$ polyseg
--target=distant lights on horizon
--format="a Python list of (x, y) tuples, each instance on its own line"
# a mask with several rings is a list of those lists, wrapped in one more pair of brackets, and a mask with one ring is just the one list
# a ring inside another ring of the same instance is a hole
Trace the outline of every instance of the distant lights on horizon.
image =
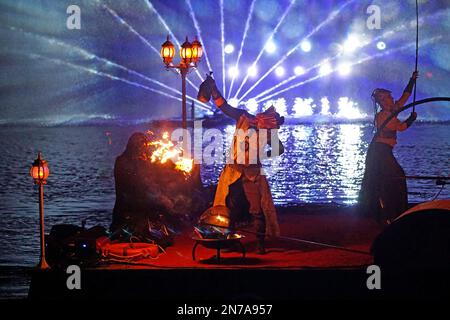
[(275, 52), (277, 48), (276, 44), (271, 40), (265, 45), (265, 49), (267, 53), (271, 54)]
[(258, 110), (258, 102), (253, 98), (252, 98), (247, 101), (246, 101), (245, 105), (247, 109), (250, 113), (256, 113)]
[(233, 66), (228, 69), (228, 73), (229, 77), (234, 78), (238, 76), (239, 74), (239, 69), (237, 67)]
[(333, 70), (329, 62), (327, 61), (326, 61), (322, 63), (319, 69), (319, 75), (323, 76), (328, 75), (331, 73), (332, 73)]
[(311, 116), (314, 114), (314, 110), (316, 106), (313, 99), (311, 98), (302, 98), (298, 97), (294, 99), (294, 104), (292, 107), (292, 111), (295, 116), (300, 117), (304, 117)]
[(300, 46), (302, 51), (305, 52), (310, 52), (312, 48), (311, 42), (307, 40), (306, 40), (302, 41), (302, 42)]
[(352, 53), (358, 48), (361, 46), (361, 41), (357, 35), (355, 34), (350, 34), (347, 39), (344, 43), (343, 45), (343, 49), (344, 53)]
[[(333, 70), (333, 68), (329, 61), (323, 61), (320, 65), (318, 72), (319, 76), (326, 76), (336, 71), (340, 76), (344, 77), (350, 75), (352, 70), (352, 65), (349, 61), (340, 62)], [(228, 68), (227, 74), (229, 78), (237, 78), (240, 74), (240, 70), (236, 66), (232, 66)], [(246, 73), (250, 78), (254, 78), (258, 76), (258, 69), (256, 65), (254, 65), (247, 68)], [(299, 65), (294, 67), (293, 72), (295, 76), (299, 76), (303, 75), (307, 72), (304, 67)], [(282, 66), (278, 66), (274, 71), (276, 77), (280, 78), (286, 75), (286, 69)]]
[(224, 47), (224, 51), (226, 54), (230, 54), (234, 52), (234, 45), (230, 44), (228, 44)]
[[(239, 76), (240, 72), (239, 68), (236, 67), (236, 66), (232, 66), (228, 68), (228, 76), (231, 78), (235, 78)], [(249, 68), (248, 66), (247, 72), (248, 76), (254, 78), (252, 77), (256, 77), (258, 74), (258, 68), (255, 66), (250, 66)]]
[[(332, 65), (329, 60), (324, 60), (319, 66), (318, 71), (318, 75), (322, 77), (329, 75), (335, 72), (340, 76), (345, 77), (349, 76), (352, 72), (352, 63), (347, 61), (341, 62), (336, 65)], [(368, 44), (367, 40), (365, 40), (365, 36), (354, 33), (350, 33), (346, 39), (339, 45), (341, 54), (350, 55), (360, 48)], [(237, 78), (241, 73), (245, 73), (249, 78), (257, 78), (259, 71), (256, 65), (250, 65), (245, 70), (240, 70), (235, 66), (230, 67), (227, 73), (229, 78)], [(277, 45), (271, 37), (265, 44), (264, 49), (268, 54), (273, 54), (278, 50)], [(306, 53), (312, 51), (312, 43), (307, 38), (300, 43), (300, 49)], [(295, 66), (291, 69), (295, 76), (302, 76), (308, 71), (302, 66), (299, 65)], [(274, 71), (275, 76), (279, 78), (286, 76), (286, 69), (282, 66), (277, 66)], [(224, 48), (224, 52), (227, 54), (232, 54), (236, 49), (232, 43), (227, 43)], [(385, 50), (387, 46), (385, 42), (380, 40), (375, 45), (378, 50)]]
[(320, 101), (321, 101), (321, 110), (320, 114), (324, 116), (327, 116), (331, 115), (330, 110), (330, 103), (327, 97), (322, 97)]
[(280, 66), (276, 68), (275, 71), (276, 76), (281, 77), (285, 75), (285, 71), (284, 67)]
[(378, 50), (382, 50), (386, 49), (386, 43), (382, 41), (378, 41), (380, 42), (377, 42), (376, 46)]
[[(318, 74), (321, 76), (326, 76), (336, 71), (340, 76), (347, 76), (351, 74), (352, 68), (352, 64), (346, 61), (338, 64), (334, 70), (332, 66), (329, 61), (325, 61), (320, 64)], [(240, 70), (235, 66), (230, 66), (227, 73), (229, 78), (237, 78), (240, 74)], [(257, 66), (249, 66), (246, 72), (249, 77), (254, 78), (258, 76), (258, 70)], [(282, 66), (278, 66), (274, 71), (275, 75), (280, 78), (286, 75), (286, 69)], [(296, 76), (300, 76), (306, 74), (306, 70), (301, 66), (294, 66), (293, 72)]]
[(240, 101), (238, 100), (240, 99), (235, 98), (231, 98), (228, 100), (228, 104), (233, 107), (238, 107)]
[(296, 66), (294, 69), (294, 74), (298, 76), (305, 74), (305, 69), (301, 66)]
[[(368, 115), (360, 110), (358, 107), (358, 103), (345, 96), (339, 97), (335, 103), (337, 107), (335, 112), (331, 114), (331, 104), (329, 98), (325, 96), (320, 99), (320, 105), (316, 105), (313, 98), (309, 97), (309, 98), (296, 97), (293, 102), (292, 107), (288, 108), (286, 100), (285, 98), (272, 99), (263, 103), (262, 110), (263, 110), (272, 105), (275, 107), (280, 114), (298, 117), (323, 116), (333, 118), (337, 118), (353, 120), (366, 118)], [(259, 108), (259, 103), (256, 99), (252, 98), (243, 103), (246, 109), (251, 113), (256, 113)], [(230, 99), (230, 105), (237, 106), (239, 103), (238, 99)], [(289, 108), (291, 111), (287, 112)]]
[(361, 112), (358, 108), (358, 104), (350, 99), (349, 97), (340, 97), (338, 101), (338, 110), (337, 114), (334, 115), (339, 118), (352, 119), (358, 119), (362, 118), (367, 117), (367, 114)]
[(256, 77), (258, 73), (257, 67), (254, 65), (252, 66), (251, 66), (247, 69), (247, 73), (249, 77)]
[(347, 62), (342, 62), (337, 66), (337, 70), (340, 76), (346, 76), (350, 74), (351, 72), (351, 64)]

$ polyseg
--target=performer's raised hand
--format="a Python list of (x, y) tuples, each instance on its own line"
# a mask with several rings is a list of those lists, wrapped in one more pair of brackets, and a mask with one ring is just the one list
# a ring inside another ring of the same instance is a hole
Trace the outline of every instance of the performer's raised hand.
[(215, 80), (212, 77), (212, 72), (210, 72), (205, 81), (207, 82), (209, 87), (211, 91), (212, 98), (213, 98), (217, 106), (219, 106), (226, 102), (218, 88), (217, 88)]
[(215, 81), (212, 77), (213, 72), (208, 72), (210, 73), (206, 75), (206, 79), (205, 81), (207, 82), (210, 87), (210, 88), (215, 87), (216, 87), (216, 85)]

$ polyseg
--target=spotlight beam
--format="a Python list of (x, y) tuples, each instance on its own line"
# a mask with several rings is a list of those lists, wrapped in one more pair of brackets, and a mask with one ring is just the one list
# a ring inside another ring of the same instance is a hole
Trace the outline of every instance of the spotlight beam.
[[(399, 32), (410, 28), (416, 27), (415, 25), (416, 19), (412, 19), (414, 20), (410, 20), (410, 22), (401, 24), (390, 30), (383, 32), (383, 34), (378, 36), (371, 41), (372, 44), (376, 41), (391, 37), (395, 35)], [(433, 21), (434, 21), (442, 16), (446, 16), (447, 10), (440, 10), (440, 11), (427, 15), (420, 17), (419, 22), (419, 26), (422, 26), (426, 21), (424, 20), (429, 19)], [(364, 43), (363, 46), (369, 44), (371, 43)]]
[(208, 68), (208, 70), (212, 70), (211, 66), (206, 50), (205, 44), (202, 37), (202, 33), (200, 27), (200, 26), (195, 15), (195, 13), (192, 6), (191, 0), (186, 0), (186, 4), (187, 4), (189, 8), (189, 12), (193, 21), (195, 29), (197, 30), (197, 34), (198, 38), (203, 45), (203, 54), (205, 58)]
[[(105, 4), (101, 4), (103, 8), (109, 12), (113, 17), (123, 25), (132, 33), (138, 37), (143, 43), (149, 47), (160, 57), (160, 53), (158, 49), (157, 49), (147, 40), (140, 34), (130, 25), (112, 9), (110, 8)], [(197, 91), (199, 87), (195, 85), (190, 79), (186, 79), (189, 84)], [(98, 4), (100, 2), (97, 0), (96, 0)], [(200, 78), (202, 77), (199, 74)], [(177, 41), (176, 38), (175, 41)]]
[[(241, 41), (240, 48), (236, 62), (235, 67), (237, 69), (238, 69), (241, 56), (242, 56), (244, 44), (247, 37), (250, 24), (253, 14), (255, 4), (256, 0), (253, 0), (250, 6), (249, 13), (246, 20), (245, 27), (242, 39)], [(231, 96), (232, 91), (234, 83), (236, 76), (233, 76), (231, 82), (228, 92), (228, 96), (227, 98), (228, 100)]]
[[(164, 19), (156, 9), (150, 0), (144, 0), (147, 5), (147, 6), (157, 17), (159, 21), (163, 26), (169, 34), (179, 48), (181, 47), (180, 43), (176, 36), (175, 36), (170, 28)], [(197, 68), (195, 71), (201, 81), (203, 81), (204, 80)]]
[[(363, 48), (382, 39), (388, 38), (395, 35), (398, 32), (405, 30), (405, 29), (415, 27), (409, 23), (405, 23), (407, 24), (402, 24), (390, 30), (386, 31), (381, 35), (376, 37), (370, 41), (365, 42), (360, 46)], [(256, 99), (260, 98), (280, 87), (302, 76), (303, 75), (294, 75), (289, 78), (284, 80), (276, 85), (262, 92), (254, 97), (252, 98)], [(438, 12), (421, 18), (419, 23), (424, 23), (427, 18), (435, 19), (444, 14), (446, 12)], [(320, 68), (322, 66), (323, 62), (306, 69), (304, 73), (306, 73), (314, 69)], [(330, 62), (335, 60), (340, 56), (337, 54), (332, 57), (324, 60)], [(415, 19), (410, 21), (415, 22)]]
[(224, 0), (220, 0), (220, 18), (221, 38), (221, 43), (222, 63), (222, 91), (224, 96), (226, 96), (226, 90), (225, 92), (226, 87), (225, 82), (226, 77), (225, 76), (225, 54), (224, 49), (225, 43), (224, 45), (225, 40), (224, 15)]
[[(177, 94), (181, 95), (182, 93), (178, 90), (171, 87), (161, 82), (136, 71), (114, 62), (106, 58), (101, 57), (91, 52), (77, 46), (71, 45), (55, 38), (44, 36), (39, 34), (33, 33), (28, 32), (20, 28), (17, 28), (12, 26), (8, 26), (9, 29), (16, 32), (20, 32), (27, 36), (32, 37), (38, 40), (44, 41), (51, 45), (56, 45), (66, 49), (71, 52), (76, 52), (86, 60), (90, 60), (94, 59), (102, 62), (109, 66), (115, 67), (122, 70), (127, 72), (147, 81), (160, 86)], [(199, 104), (206, 110), (211, 110), (211, 107), (204, 103), (198, 101), (198, 105)], [(188, 95), (187, 97), (191, 99), (195, 99)]]
[[(388, 55), (396, 52), (405, 50), (415, 46), (415, 42), (403, 46), (389, 50), (381, 52), (377, 54), (363, 58), (351, 64), (352, 67), (369, 61), (374, 59)], [(278, 91), (261, 99), (257, 100), (257, 104), (258, 103), (268, 100), (285, 92), (306, 84), (329, 75), (329, 74), (325, 75), (318, 75), (309, 79), (303, 81), (292, 85), (288, 87)], [(425, 40), (420, 43), (420, 45), (426, 45), (434, 42), (442, 38), (442, 36), (437, 36)], [(337, 69), (333, 69), (330, 74), (337, 71)]]
[(153, 83), (171, 91), (181, 95), (181, 92), (159, 81), (152, 78), (148, 77), (143, 74), (107, 59), (97, 55), (80, 47), (68, 44), (55, 38), (53, 38), (34, 33), (31, 33), (19, 28), (9, 26), (9, 29), (13, 31), (20, 32), (27, 36), (32, 37), (38, 40), (44, 41), (51, 45), (56, 45), (65, 49), (71, 52), (76, 52), (86, 60), (90, 60), (94, 59), (102, 62), (109, 66), (115, 67), (149, 82)]
[(329, 14), (327, 18), (323, 21), (299, 42), (292, 48), (277, 62), (262, 76), (238, 99), (242, 100), (254, 89), (271, 73), (281, 64), (293, 53), (299, 48), (300, 48), (302, 43), (331, 22), (338, 16), (343, 9), (351, 3), (356, 0), (349, 0), (340, 7)]
[[(148, 77), (138, 72), (123, 66), (105, 58), (100, 57), (90, 52), (79, 47), (70, 45), (54, 38), (51, 38), (37, 34), (30, 33), (14, 27), (9, 27), (9, 29), (16, 31), (22, 31), (25, 35), (32, 36), (40, 40), (63, 47), (73, 52), (74, 51), (81, 55), (84, 59), (89, 60), (93, 59), (104, 62), (106, 65), (115, 67), (137, 76), (147, 81), (151, 82), (175, 93), (181, 95), (180, 91), (172, 88), (154, 79)], [(71, 67), (84, 70), (97, 75), (105, 76), (111, 79), (118, 80), (135, 86), (148, 87), (142, 84), (123, 78), (117, 77), (108, 73), (89, 68), (61, 60), (35, 54), (34, 58), (38, 56), (50, 61), (61, 64), (64, 64)], [(197, 102), (201, 104), (203, 109), (211, 111), (211, 107), (201, 102)], [(158, 93), (164, 92), (150, 87), (151, 91)], [(191, 99), (195, 99), (188, 95), (187, 97)], [(18, 52), (22, 55), (24, 53)]]
[(44, 59), (54, 63), (71, 67), (75, 69), (83, 71), (99, 76), (107, 78), (111, 80), (119, 81), (128, 84), (137, 88), (139, 88), (162, 95), (175, 100), (181, 101), (181, 98), (172, 95), (163, 91), (157, 89), (151, 88), (145, 85), (119, 77), (100, 71), (88, 67), (82, 66), (66, 61), (60, 59), (47, 57), (39, 54), (31, 53), (26, 53), (18, 52), (21, 54), (27, 55), (35, 59)]
[[(264, 96), (278, 88), (306, 74), (312, 70), (320, 68), (324, 63), (324, 61), (321, 62), (309, 68), (304, 71), (304, 74), (300, 75), (294, 75), (284, 80), (270, 88), (264, 91), (253, 97), (255, 99), (257, 99)], [(325, 59), (325, 61), (329, 62), (337, 58), (338, 55), (335, 55), (335, 56), (329, 59)]]
[[(158, 49), (157, 49), (146, 39), (139, 33), (129, 24), (112, 9), (105, 4), (102, 3), (101, 6), (107, 11), (118, 21), (123, 25), (132, 33), (138, 37), (145, 45), (152, 49), (155, 53), (160, 54)], [(97, 0), (97, 4), (98, 3), (100, 2)]]
[[(291, 1), (289, 5), (286, 9), (275, 27), (264, 44), (262, 49), (261, 50), (258, 54), (256, 58), (251, 65), (256, 65), (259, 60), (264, 52), (265, 50), (266, 45), (271, 41), (277, 32), (279, 28), (285, 19), (287, 15), (290, 11), (293, 5), (295, 4), (296, 0), (291, 0)], [(247, 73), (234, 96), (236, 99), (240, 92), (247, 81), (249, 76), (248, 73)]]

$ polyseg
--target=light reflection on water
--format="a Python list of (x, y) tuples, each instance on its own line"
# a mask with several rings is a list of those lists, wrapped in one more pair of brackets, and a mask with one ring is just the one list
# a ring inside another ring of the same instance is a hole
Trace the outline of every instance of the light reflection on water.
[(362, 150), (361, 129), (359, 125), (346, 124), (339, 127), (339, 143), (338, 150), (340, 150), (338, 158), (338, 162), (342, 170), (340, 177), (342, 184), (346, 187), (343, 191), (348, 199), (344, 202), (354, 203), (358, 195), (358, 186), (361, 179), (361, 173), (364, 167), (365, 155), (359, 151)]
[[(345, 124), (341, 125), (319, 125), (315, 126), (307, 125), (287, 126), (282, 128), (279, 135), (286, 147), (286, 152), (280, 157), (263, 161), (272, 190), (273, 195), (276, 203), (282, 205), (307, 202), (332, 202), (355, 203), (364, 166), (366, 142), (362, 141), (362, 130), (361, 125), (353, 124)], [(212, 183), (216, 182), (219, 168), (215, 167), (208, 171), (208, 180)], [(234, 127), (229, 126), (225, 129), (228, 134), (225, 147), (228, 151)]]
[[(87, 219), (87, 225), (109, 225), (115, 198), (113, 172), (114, 160), (123, 150), (129, 137), (133, 132), (154, 129), (148, 126), (122, 127), (0, 128), (0, 142), (2, 149), (0, 156), (0, 217), (0, 265), (34, 265), (38, 256), (38, 231), (37, 192), (28, 175), (29, 166), (36, 156), (38, 150), (42, 150), (44, 158), (48, 160), (51, 172), (48, 184), (45, 188), (45, 201), (46, 227), (48, 232), (52, 225), (59, 223), (80, 223), (82, 219)], [(365, 153), (372, 134), (372, 126), (363, 124), (306, 124), (302, 125), (285, 125), (279, 132), (287, 151), (280, 157), (267, 162), (266, 170), (276, 205), (287, 205), (301, 203), (355, 203), (364, 168)], [(407, 175), (449, 175), (450, 130), (445, 124), (419, 124), (412, 127), (406, 132), (399, 135), (399, 143), (394, 150)], [(438, 189), (431, 181), (411, 180), (408, 184), (410, 202), (429, 201)], [(202, 178), (205, 184), (216, 184), (223, 164), (203, 166)], [(226, 133), (224, 143), (228, 152), (234, 126), (223, 126), (222, 130)], [(446, 187), (439, 198), (450, 198), (450, 188)]]

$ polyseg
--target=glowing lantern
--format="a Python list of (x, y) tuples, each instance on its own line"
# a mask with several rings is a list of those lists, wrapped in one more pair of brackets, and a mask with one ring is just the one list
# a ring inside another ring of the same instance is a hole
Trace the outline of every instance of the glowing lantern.
[[(161, 56), (165, 65), (167, 70), (176, 69), (176, 73), (181, 75), (182, 83), (182, 128), (187, 129), (186, 95), (186, 76), (192, 69), (197, 67), (197, 63), (199, 62), (201, 57), (203, 53), (203, 49), (201, 44), (196, 38), (192, 44), (189, 42), (187, 36), (185, 41), (180, 48), (180, 54), (181, 60), (178, 65), (171, 64), (175, 54), (175, 49), (173, 45), (169, 40), (169, 37), (167, 37), (167, 41), (162, 45), (161, 52)], [(183, 141), (187, 141), (187, 137), (183, 135)]]
[(43, 159), (42, 160), (41, 152), (39, 152), (38, 155), (37, 159), (34, 161), (30, 170), (30, 175), (34, 180), (36, 184), (46, 184), (46, 181), (49, 175), (49, 169), (47, 163), (48, 162)]
[(193, 44), (189, 43), (187, 36), (185, 41), (181, 46), (180, 51), (180, 55), (184, 64), (187, 65), (189, 65), (193, 60), (193, 52), (192, 45)]
[(34, 180), (35, 184), (39, 185), (39, 203), (40, 225), (40, 260), (38, 266), (39, 269), (50, 269), (45, 257), (45, 243), (44, 220), (44, 200), (43, 185), (46, 184), (46, 181), (49, 175), (49, 169), (46, 161), (42, 157), (40, 151), (36, 160), (34, 161), (30, 170), (30, 175)]
[(203, 49), (201, 43), (195, 38), (191, 45), (192, 51), (192, 61), (196, 64), (199, 62), (203, 54)]
[(172, 61), (174, 57), (175, 53), (175, 49), (173, 44), (172, 43), (169, 39), (169, 36), (167, 36), (167, 40), (162, 44), (162, 47), (160, 53), (164, 63), (168, 66)]

